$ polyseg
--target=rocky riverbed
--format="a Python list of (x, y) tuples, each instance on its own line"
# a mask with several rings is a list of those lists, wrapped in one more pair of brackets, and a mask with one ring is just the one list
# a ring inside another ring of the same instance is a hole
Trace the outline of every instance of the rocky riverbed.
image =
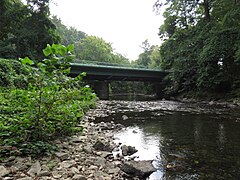
[(78, 180), (108, 180), (112, 179), (116, 180), (129, 179), (144, 179), (156, 170), (150, 161), (134, 161), (134, 157), (128, 159), (125, 157), (133, 154), (137, 151), (134, 147), (125, 145), (120, 143), (114, 143), (114, 132), (124, 127), (122, 125), (111, 122), (100, 122), (98, 123), (94, 122), (95, 118), (105, 116), (115, 111), (105, 108), (108, 107), (107, 102), (102, 101), (98, 104), (97, 108), (88, 112), (85, 116), (80, 125), (84, 127), (84, 132), (73, 136), (62, 139), (55, 140), (54, 143), (58, 148), (58, 152), (54, 152), (50, 155), (35, 159), (31, 157), (20, 157), (12, 156), (5, 159), (0, 163), (0, 179), (5, 180), (53, 180), (58, 179), (71, 180), (69, 179)]

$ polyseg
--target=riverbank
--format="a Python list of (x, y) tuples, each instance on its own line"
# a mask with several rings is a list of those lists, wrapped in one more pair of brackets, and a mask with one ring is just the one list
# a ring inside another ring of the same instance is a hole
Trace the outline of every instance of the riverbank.
[(66, 180), (70, 179), (77, 180), (108, 180), (112, 179), (116, 180), (127, 179), (139, 179), (143, 177), (147, 177), (149, 175), (155, 170), (150, 161), (138, 161), (128, 160), (124, 157), (132, 154), (136, 151), (134, 147), (121, 145), (121, 143), (114, 143), (114, 132), (124, 127), (122, 125), (111, 122), (104, 122), (94, 123), (94, 120), (98, 117), (108, 116), (109, 114), (114, 113), (114, 110), (110, 110), (109, 105), (107, 101), (100, 101), (95, 109), (90, 110), (85, 116), (81, 123), (84, 128), (83, 133), (61, 139), (56, 140), (52, 143), (58, 147), (58, 151), (46, 156), (40, 158), (34, 159), (30, 156), (26, 157), (22, 157), (12, 156), (5, 159), (0, 163), (0, 179), (7, 180), (13, 180), (17, 179), (24, 180), (31, 180), (35, 179), (42, 180), (49, 180), (62, 179)]
[[(96, 109), (91, 109), (85, 116), (80, 125), (84, 127), (84, 132), (73, 136), (56, 140), (52, 143), (58, 147), (58, 151), (54, 152), (48, 156), (35, 159), (31, 157), (22, 157), (12, 156), (0, 162), (0, 179), (7, 180), (13, 180), (17, 179), (24, 180), (31, 180), (35, 179), (40, 180), (72, 179), (89, 180), (105, 180), (140, 179), (151, 174), (155, 169), (152, 165), (151, 161), (134, 161), (135, 157), (138, 152), (135, 155), (136, 150), (133, 145), (140, 151), (142, 150), (133, 144), (120, 144), (125, 142), (118, 139), (114, 136), (119, 131), (130, 130), (126, 138), (130, 139), (137, 137), (134, 141), (139, 140), (143, 132), (139, 129), (135, 128), (131, 129), (125, 128), (122, 124), (140, 123), (147, 127), (152, 120), (145, 121), (145, 116), (141, 117), (141, 113), (149, 112), (150, 118), (155, 118), (162, 117), (155, 122), (172, 122), (171, 115), (175, 112), (182, 114), (188, 113), (195, 114), (210, 114), (214, 112), (219, 116), (219, 119), (227, 119), (234, 123), (240, 122), (239, 116), (231, 115), (231, 119), (225, 112), (228, 108), (238, 111), (240, 104), (231, 102), (209, 101), (196, 102), (193, 106), (193, 100), (186, 99), (182, 99), (182, 102), (170, 101), (165, 100), (157, 101), (98, 101)], [(160, 170), (169, 172), (176, 166), (171, 166), (171, 157), (162, 165)], [(147, 156), (154, 159), (154, 152), (147, 152)], [(153, 127), (157, 127), (156, 132), (164, 125), (158, 126), (154, 125)], [(215, 109), (218, 106), (224, 107), (216, 112)], [(164, 121), (165, 116), (169, 117), (168, 121)], [(164, 143), (158, 147), (164, 149)], [(164, 128), (166, 129), (173, 124), (169, 124)], [(169, 141), (171, 143), (173, 141), (171, 137)], [(116, 123), (121, 121), (121, 125)], [(155, 150), (159, 153), (159, 148)], [(175, 151), (173, 154), (179, 153)], [(162, 132), (165, 131), (163, 127)], [(147, 144), (143, 147), (146, 148)], [(134, 156), (128, 156), (132, 154)], [(183, 134), (178, 137), (185, 135)], [(218, 127), (223, 127), (223, 125)]]

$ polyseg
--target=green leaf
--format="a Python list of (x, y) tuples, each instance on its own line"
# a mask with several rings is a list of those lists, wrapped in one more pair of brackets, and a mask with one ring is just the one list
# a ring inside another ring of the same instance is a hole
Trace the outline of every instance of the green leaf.
[(50, 55), (52, 53), (52, 49), (50, 45), (48, 43), (47, 46), (44, 50), (43, 48), (43, 52), (46, 57)]
[(60, 47), (59, 50), (60, 55), (65, 56), (67, 53), (67, 48), (63, 46), (64, 47)]
[(20, 58), (22, 64), (27, 65), (25, 64), (33, 65), (35, 63), (27, 57), (23, 58), (25, 59)]
[(67, 48), (69, 52), (73, 52), (74, 50), (74, 44), (71, 44), (67, 46)]
[(82, 71), (81, 76), (85, 77), (87, 74), (86, 72), (83, 72)]

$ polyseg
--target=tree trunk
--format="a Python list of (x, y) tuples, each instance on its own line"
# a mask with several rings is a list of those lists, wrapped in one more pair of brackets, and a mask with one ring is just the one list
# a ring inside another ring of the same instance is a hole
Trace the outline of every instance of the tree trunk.
[(209, 22), (211, 17), (210, 16), (210, 11), (209, 0), (204, 0), (203, 4), (204, 8), (204, 19), (208, 22)]

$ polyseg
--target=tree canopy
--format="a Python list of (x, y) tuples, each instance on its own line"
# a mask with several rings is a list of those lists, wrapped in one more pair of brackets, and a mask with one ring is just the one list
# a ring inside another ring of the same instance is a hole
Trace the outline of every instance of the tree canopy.
[(1, 0), (0, 3), (0, 57), (7, 58), (14, 58), (23, 57), (27, 56), (37, 60), (41, 59), (43, 57), (42, 50), (47, 44), (55, 43), (59, 42), (59, 37), (56, 32), (56, 28), (49, 18), (50, 12), (49, 14), (48, 1), (46, 0), (28, 0), (26, 6), (19, 0)]
[(165, 5), (166, 8), (163, 14), (165, 19), (163, 24), (160, 28), (159, 35), (164, 41), (160, 48), (160, 52), (162, 60), (161, 67), (167, 70), (172, 70), (173, 73), (168, 77), (169, 83), (168, 90), (172, 93), (178, 93), (191, 91), (206, 92), (227, 92), (240, 87), (240, 73), (239, 69), (240, 45), (240, 2), (237, 0), (233, 1), (225, 0), (167, 0), (165, 4), (162, 1), (158, 0), (154, 6), (158, 8)]

